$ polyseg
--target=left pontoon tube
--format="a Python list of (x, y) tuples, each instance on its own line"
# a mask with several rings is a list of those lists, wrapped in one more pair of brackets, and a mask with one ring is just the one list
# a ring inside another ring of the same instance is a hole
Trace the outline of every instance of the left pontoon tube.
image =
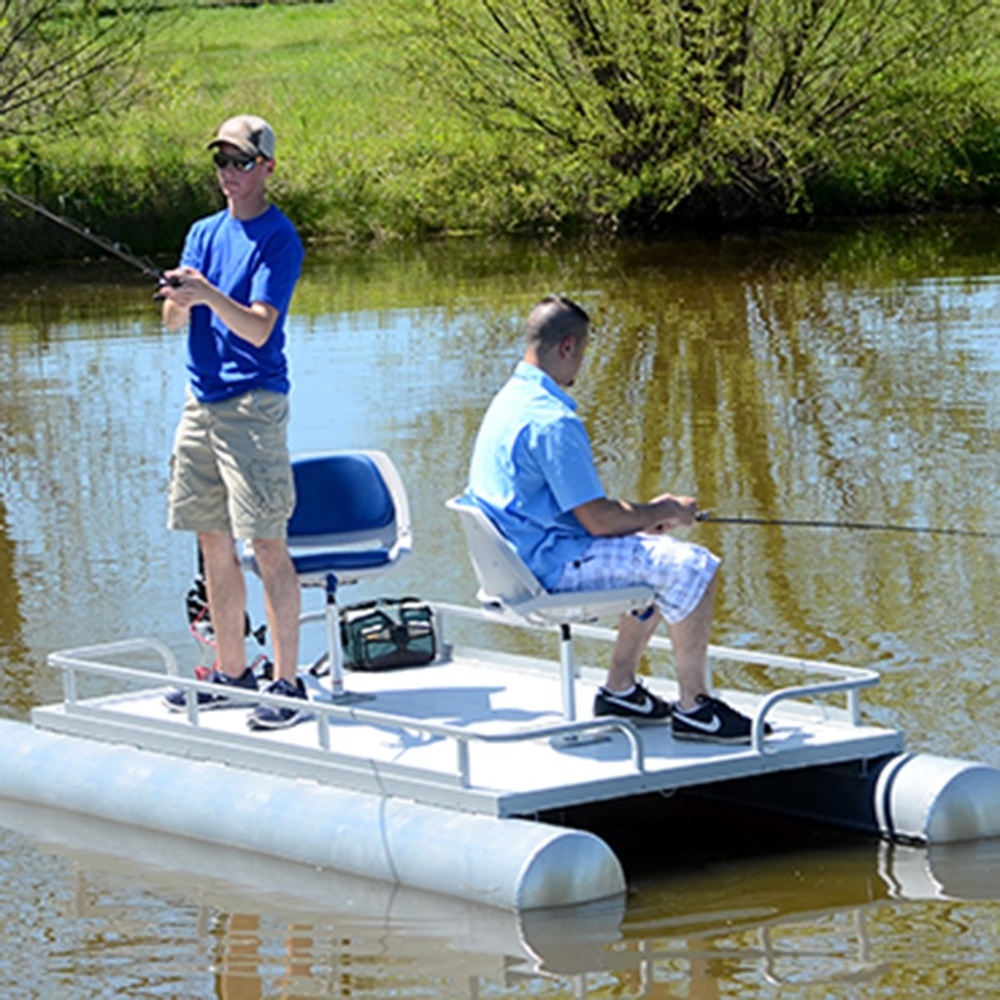
[(611, 897), (626, 891), (621, 864), (606, 843), (592, 834), (523, 820), (500, 819), (330, 787), (317, 783), (37, 730), (22, 723), (0, 720), (0, 797), (47, 806), (179, 836), (515, 910), (571, 905)]

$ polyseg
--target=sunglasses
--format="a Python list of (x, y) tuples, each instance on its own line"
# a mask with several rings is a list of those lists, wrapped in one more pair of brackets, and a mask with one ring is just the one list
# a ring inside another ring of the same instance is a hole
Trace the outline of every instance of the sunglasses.
[(262, 158), (261, 156), (234, 156), (218, 151), (214, 151), (212, 159), (217, 169), (221, 170), (230, 165), (240, 172), (248, 172), (252, 170)]

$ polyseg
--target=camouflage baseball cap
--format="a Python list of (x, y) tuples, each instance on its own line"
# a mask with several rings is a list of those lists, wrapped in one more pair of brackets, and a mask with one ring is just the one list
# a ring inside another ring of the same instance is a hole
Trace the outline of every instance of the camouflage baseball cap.
[(262, 118), (251, 115), (239, 115), (226, 120), (220, 127), (216, 136), (207, 144), (207, 148), (213, 148), (225, 143), (236, 147), (249, 156), (262, 156), (266, 159), (273, 159), (275, 150), (275, 135), (271, 126)]

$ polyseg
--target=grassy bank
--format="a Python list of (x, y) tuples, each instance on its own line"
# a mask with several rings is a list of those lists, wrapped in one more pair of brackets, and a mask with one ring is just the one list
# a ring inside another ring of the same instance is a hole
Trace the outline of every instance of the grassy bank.
[[(586, 174), (568, 161), (548, 162), (537, 147), (502, 135), (484, 133), (425, 93), (403, 73), (399, 44), (375, 23), (370, 2), (346, 0), (333, 4), (200, 8), (182, 13), (163, 11), (142, 65), (144, 89), (131, 106), (59, 142), (5, 144), (0, 180), (142, 253), (175, 252), (190, 220), (220, 204), (204, 144), (220, 119), (249, 109), (270, 119), (280, 140), (274, 193), (308, 238), (335, 240), (418, 237), (446, 232), (531, 232), (602, 225), (600, 206), (593, 203)], [(814, 203), (821, 212), (874, 211), (958, 201), (1000, 202), (1000, 185), (980, 178), (1000, 175), (1000, 141), (993, 114), (971, 121), (968, 135), (956, 136), (952, 159), (923, 157), (915, 136), (911, 161), (850, 164), (815, 186)], [(15, 217), (1, 254), (7, 261), (74, 251), (74, 239), (52, 232), (52, 224)]]

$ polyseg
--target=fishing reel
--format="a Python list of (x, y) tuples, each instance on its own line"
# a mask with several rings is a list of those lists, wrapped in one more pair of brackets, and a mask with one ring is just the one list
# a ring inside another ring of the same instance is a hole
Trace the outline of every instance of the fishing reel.
[(162, 271), (156, 272), (157, 290), (153, 296), (153, 300), (157, 302), (165, 301), (161, 291), (164, 287), (180, 287), (184, 282), (178, 278), (167, 278)]

